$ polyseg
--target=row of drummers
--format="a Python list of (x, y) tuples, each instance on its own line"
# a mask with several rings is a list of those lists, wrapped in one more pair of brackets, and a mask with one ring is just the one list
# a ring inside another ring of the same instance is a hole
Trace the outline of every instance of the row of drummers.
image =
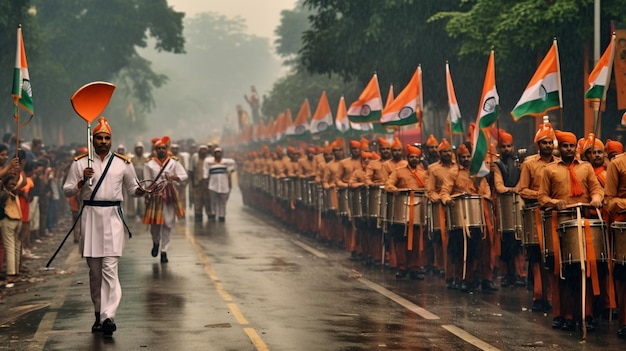
[[(479, 287), (484, 291), (498, 290), (493, 283), (494, 268), (498, 266), (516, 276), (526, 276), (525, 255), (528, 261), (528, 280), (533, 289), (533, 310), (543, 311), (552, 309), (555, 328), (570, 330), (579, 325), (583, 331), (593, 330), (593, 319), (602, 309), (619, 308), (620, 337), (626, 336), (626, 234), (626, 223), (616, 218), (607, 224), (606, 214), (592, 209), (603, 206), (603, 189), (608, 161), (604, 163), (604, 176), (577, 155), (578, 143), (573, 133), (555, 131), (545, 122), (534, 139), (538, 153), (527, 157), (522, 163), (516, 162), (510, 134), (502, 133), (498, 147), (500, 160), (495, 161), (489, 176), (481, 178), (470, 177), (468, 169), (471, 161), (470, 145), (460, 145), (454, 154), (451, 146), (444, 138), (439, 144), (431, 134), (423, 150), (408, 144), (404, 149), (397, 139), (392, 143), (378, 139), (378, 153), (368, 152), (370, 146), (350, 141), (350, 157), (344, 157), (342, 143), (335, 142), (323, 150), (307, 149), (302, 157), (295, 152), (282, 157), (280, 153), (250, 153), (244, 162), (240, 182), (245, 203), (268, 212), (302, 232), (316, 233), (322, 240), (340, 243), (354, 255), (376, 262), (387, 262), (398, 271), (395, 277), (421, 279), (422, 268), (429, 266), (444, 273), (449, 287), (470, 291)], [(612, 197), (626, 199), (626, 157), (619, 156), (615, 188), (620, 190)], [(595, 151), (598, 141), (591, 136), (590, 149)], [(290, 165), (301, 171), (288, 172)], [(571, 272), (579, 272), (576, 279)], [(594, 313), (593, 305), (600, 306)]]

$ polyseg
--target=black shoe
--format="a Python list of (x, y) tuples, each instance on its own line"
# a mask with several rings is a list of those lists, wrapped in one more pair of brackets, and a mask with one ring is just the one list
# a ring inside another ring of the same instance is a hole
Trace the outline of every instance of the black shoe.
[(447, 280), (446, 283), (446, 287), (447, 289), (456, 290), (457, 288), (456, 284), (455, 284), (454, 280)]
[(103, 332), (103, 328), (101, 322), (97, 320), (93, 325), (90, 332), (95, 333)]
[(153, 257), (157, 257), (159, 250), (159, 244), (157, 243), (153, 243), (153, 246), (151, 252), (151, 256)]
[(225, 222), (225, 217), (219, 217), (218, 220), (220, 222)]
[(544, 307), (544, 311), (546, 312), (551, 310), (552, 309), (552, 305), (550, 301), (543, 299), (542, 302)]
[(424, 280), (424, 276), (421, 274), (417, 272), (410, 272), (410, 279), (413, 280)]
[(563, 326), (565, 322), (565, 320), (561, 317), (555, 317), (553, 320), (552, 324), (552, 328), (555, 329), (561, 329)]
[(407, 271), (403, 270), (400, 270), (395, 274), (395, 278), (398, 279), (405, 279), (407, 275)]
[(460, 284), (460, 288), (461, 292), (473, 292), (474, 290), (474, 284), (471, 284), (473, 283), (468, 281), (464, 281)]
[(202, 221), (202, 216), (201, 214), (199, 215), (195, 215), (194, 217), (194, 221), (197, 223), (201, 223)]
[(626, 325), (619, 327), (617, 334), (617, 337), (622, 339), (626, 339)]
[(102, 330), (104, 334), (105, 337), (112, 337), (114, 331), (116, 331), (116, 326), (113, 320), (109, 318), (106, 318), (102, 324)]
[(506, 277), (502, 277), (501, 282), (501, 287), (504, 288), (509, 286), (509, 279)]
[(516, 287), (526, 287), (527, 283), (525, 278), (520, 276), (517, 276), (514, 285)]
[(532, 304), (531, 311), (534, 312), (544, 312), (545, 308), (543, 300), (536, 300), (534, 301), (533, 302), (533, 306)]
[(572, 320), (565, 320), (562, 325), (561, 329), (567, 331), (572, 331), (575, 329), (576, 325), (576, 323)]
[(169, 262), (167, 257), (167, 253), (165, 252), (161, 252), (161, 256), (160, 261), (162, 263), (167, 263)]
[(350, 254), (349, 259), (351, 261), (356, 261), (360, 260), (360, 259), (357, 253), (355, 252), (351, 252), (351, 256)]
[(216, 215), (212, 214), (214, 215), (208, 215), (208, 217), (209, 221), (214, 222), (215, 222), (216, 218)]
[(498, 290), (497, 286), (491, 281), (487, 280), (483, 280), (481, 284), (481, 290), (483, 291), (487, 291), (491, 292), (496, 291)]
[[(585, 324), (586, 330), (587, 332), (591, 332), (595, 331), (595, 325), (592, 317), (586, 317), (585, 320)], [(582, 322), (580, 325), (581, 331), (582, 329)]]

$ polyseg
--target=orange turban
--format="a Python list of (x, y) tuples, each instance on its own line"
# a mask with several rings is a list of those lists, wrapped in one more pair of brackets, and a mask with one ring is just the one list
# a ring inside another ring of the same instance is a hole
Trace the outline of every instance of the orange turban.
[(373, 151), (369, 152), (372, 154), (372, 159), (375, 160), (380, 160), (380, 158), (381, 158), (379, 154)]
[(409, 144), (406, 145), (407, 156), (409, 155), (413, 155), (422, 156), (422, 152), (421, 149), (415, 146), (413, 146)]
[(397, 138), (394, 138), (392, 145), (391, 143), (391, 148), (402, 148), (402, 144), (400, 140), (396, 137)]
[(287, 148), (287, 152), (290, 153), (294, 153), (296, 151), (295, 147), (291, 146), (288, 146)]
[(309, 147), (305, 150), (309, 153), (315, 154), (317, 150), (315, 147)]
[(465, 144), (461, 144), (457, 149), (456, 153), (458, 154), (456, 155), (470, 154), (470, 152), (466, 145)]
[(360, 145), (361, 151), (365, 151), (369, 150), (369, 141), (367, 139), (363, 138), (362, 138), (360, 142)]
[(154, 144), (155, 147), (162, 145), (169, 146), (170, 144), (170, 138), (167, 136), (163, 136), (162, 138), (157, 140)]
[(279, 145), (277, 145), (276, 148), (276, 152), (279, 154), (283, 154), (284, 152), (283, 148)]
[(599, 148), (604, 149), (604, 145), (600, 139), (596, 138), (595, 137), (593, 133), (589, 133), (589, 134), (583, 143), (583, 153), (587, 151), (588, 149), (592, 147), (592, 143), (595, 148)]
[(350, 146), (350, 148), (360, 148), (361, 146), (361, 145), (360, 141), (354, 140), (350, 140), (349, 144)]
[(561, 130), (555, 130), (556, 138), (559, 144), (564, 143), (570, 143), (576, 145), (577, 141), (576, 137), (573, 133), (569, 132), (559, 131)]
[(512, 135), (501, 129), (500, 129), (498, 133), (499, 135), (499, 143), (500, 145), (505, 144), (513, 144), (513, 139)]
[(361, 152), (361, 158), (363, 159), (370, 158), (368, 159), (373, 159), (373, 154), (370, 152)]
[(426, 142), (426, 145), (429, 146), (438, 146), (438, 144), (439, 144), (437, 140), (434, 136), (433, 134), (430, 134)]
[(386, 139), (379, 137), (378, 140), (379, 147), (391, 147), (391, 145)]
[(447, 150), (452, 148), (450, 144), (447, 140), (446, 138), (442, 138), (442, 140), (437, 149), (438, 151)]
[(343, 138), (339, 137), (338, 137), (331, 143), (331, 147), (333, 148), (344, 149), (344, 145), (345, 143)]
[(99, 133), (106, 133), (112, 136), (112, 132), (107, 120), (105, 117), (100, 117), (98, 120), (98, 124), (94, 127), (92, 135), (95, 135)]
[(624, 149), (622, 143), (618, 141), (614, 141), (610, 139), (607, 139), (606, 146), (606, 150), (607, 154), (614, 153), (623, 153)]
[(160, 138), (156, 137), (155, 137), (151, 139), (151, 142), (153, 146), (154, 146), (156, 142), (160, 140)]
[(555, 133), (550, 123), (548, 121), (546, 124), (545, 122), (537, 132), (534, 139), (534, 142), (537, 143), (541, 140), (548, 138), (552, 140), (554, 140), (555, 136)]

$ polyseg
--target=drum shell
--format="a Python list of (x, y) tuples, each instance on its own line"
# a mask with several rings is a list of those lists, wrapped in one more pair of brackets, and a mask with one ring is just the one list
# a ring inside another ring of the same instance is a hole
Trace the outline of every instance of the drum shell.
[(293, 179), (294, 185), (294, 197), (297, 202), (301, 202), (303, 199), (303, 184), (305, 183), (303, 179), (299, 178), (295, 178)]
[[(441, 231), (441, 218), (442, 214), (439, 210), (440, 207), (443, 206), (441, 203), (437, 203), (429, 202), (428, 207), (428, 212), (427, 216), (428, 216), (429, 231), (433, 232), (436, 231)], [(445, 208), (443, 214), (444, 222), (445, 226)]]
[(323, 205), (322, 207), (323, 211), (333, 211), (337, 210), (337, 207), (335, 203), (337, 198), (337, 189), (335, 188), (329, 188), (327, 189), (323, 189)]
[(484, 216), (481, 196), (462, 196), (454, 199), (454, 206), (446, 206), (446, 223), (448, 227), (448, 230), (461, 229), (465, 226), (469, 228), (482, 228), (485, 224), (485, 220)]
[(498, 196), (499, 201), (498, 212), (498, 218), (499, 228), (501, 232), (508, 231), (521, 232), (523, 223), (522, 214), (524, 203), (517, 193), (503, 193)]
[[(578, 220), (572, 220), (564, 221), (559, 224), (559, 241), (561, 253), (561, 262), (565, 264), (580, 263), (581, 260), (578, 233)], [(605, 222), (597, 219), (587, 220), (591, 229), (592, 240), (596, 257), (596, 261), (603, 262), (608, 261), (606, 238), (604, 234), (605, 230)], [(585, 220), (582, 220), (583, 240), (585, 240)]]
[(409, 221), (409, 217), (411, 213), (410, 198), (413, 194), (413, 225), (423, 225), (426, 212), (427, 198), (423, 192), (409, 191), (401, 191), (392, 194), (391, 203), (392, 210), (391, 211), (390, 222), (394, 224), (401, 224), (406, 225)]
[(539, 204), (534, 206), (529, 206), (524, 208), (522, 212), (523, 223), (523, 227), (522, 244), (527, 246), (534, 245), (539, 245), (541, 233), (537, 233), (537, 221), (535, 211), (539, 211)]
[(283, 195), (282, 199), (286, 201), (294, 201), (295, 199), (295, 184), (294, 179), (288, 178), (286, 178), (282, 180), (283, 191)]
[[(544, 245), (544, 250), (546, 255), (551, 256), (555, 253), (554, 246), (552, 238), (552, 211), (544, 211), (542, 215), (542, 227), (543, 229), (542, 238)], [(560, 224), (566, 221), (576, 219), (576, 210), (563, 210), (556, 213), (558, 218), (557, 229)]]
[(317, 190), (316, 185), (314, 181), (303, 181), (303, 183), (306, 187), (306, 191), (303, 192), (303, 197), (305, 205), (310, 208), (315, 208), (317, 203), (316, 198), (317, 200)]
[(612, 258), (614, 262), (619, 264), (626, 265), (626, 222), (614, 222), (611, 226), (611, 237), (612, 242), (611, 246), (612, 250)]
[[(358, 218), (362, 216), (363, 214), (362, 202), (367, 202), (362, 200), (363, 198), (367, 198), (367, 188), (350, 188), (348, 192), (349, 205), (350, 213), (351, 217)], [(363, 197), (364, 191), (365, 189), (365, 197)]]
[(348, 188), (337, 189), (337, 199), (338, 211), (340, 215), (345, 216), (349, 214), (349, 203), (348, 192)]
[(368, 188), (367, 205), (367, 215), (372, 218), (376, 218), (380, 217), (384, 218), (384, 214), (381, 215), (380, 209), (384, 199), (386, 199), (385, 192), (382, 186), (371, 186)]

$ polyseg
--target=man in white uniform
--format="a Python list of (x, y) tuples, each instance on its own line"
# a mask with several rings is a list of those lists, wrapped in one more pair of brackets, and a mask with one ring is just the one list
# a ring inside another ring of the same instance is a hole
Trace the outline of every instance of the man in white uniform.
[(203, 170), (204, 174), (203, 178), (208, 180), (208, 188), (210, 193), (211, 211), (211, 215), (214, 219), (216, 215), (221, 223), (225, 221), (226, 204), (232, 187), (231, 175), (235, 170), (235, 163), (233, 159), (227, 158), (222, 158), (223, 150), (219, 147), (214, 149), (213, 153), (214, 157), (209, 157), (205, 158)]
[(174, 182), (185, 182), (188, 177), (187, 173), (182, 165), (176, 157), (170, 155), (169, 151), (170, 141), (169, 137), (165, 136), (155, 141), (154, 146), (156, 157), (151, 158), (144, 166), (144, 178), (147, 180), (153, 180), (155, 185), (161, 182), (166, 182), (164, 191), (157, 194), (152, 195), (149, 203), (146, 207), (143, 223), (149, 224), (153, 242), (151, 253), (153, 257), (157, 257), (160, 247), (161, 257), (161, 263), (168, 263), (167, 253), (169, 246), (171, 230), (175, 221), (175, 217), (182, 218), (185, 214), (184, 204), (178, 195), (175, 187)]
[(88, 158), (86, 153), (76, 157), (70, 168), (63, 188), (66, 196), (70, 197), (78, 194), (82, 200), (80, 249), (82, 256), (86, 258), (90, 271), (89, 275), (91, 296), (94, 307), (96, 320), (92, 328), (92, 332), (104, 332), (104, 336), (111, 337), (116, 328), (114, 318), (121, 299), (122, 292), (118, 276), (118, 263), (123, 250), (125, 226), (122, 215), (121, 207), (123, 189), (136, 196), (141, 196), (145, 193), (137, 184), (135, 171), (128, 157), (110, 152), (111, 144), (111, 130), (106, 119), (100, 116), (98, 124), (93, 130), (93, 144), (95, 155), (92, 166), (88, 168)]

